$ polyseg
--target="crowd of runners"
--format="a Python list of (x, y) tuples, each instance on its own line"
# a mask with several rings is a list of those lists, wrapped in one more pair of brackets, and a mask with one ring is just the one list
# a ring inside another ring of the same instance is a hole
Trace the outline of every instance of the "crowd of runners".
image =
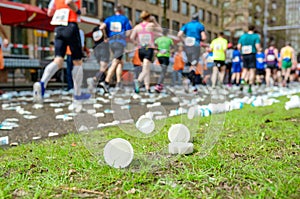
[(192, 88), (193, 92), (198, 92), (198, 85), (209, 85), (212, 89), (226, 85), (230, 86), (234, 85), (239, 86), (241, 90), (247, 85), (248, 93), (252, 92), (253, 85), (279, 86), (286, 87), (293, 81), (299, 81), (300, 77), (299, 56), (288, 41), (281, 49), (277, 48), (275, 42), (270, 40), (268, 48), (262, 50), (260, 35), (255, 32), (254, 26), (250, 25), (247, 32), (242, 35), (236, 44), (229, 43), (222, 32), (208, 44), (204, 26), (198, 19), (198, 14), (194, 14), (189, 22), (183, 25), (175, 36), (168, 29), (164, 29), (148, 11), (142, 11), (140, 17), (141, 21), (134, 26), (124, 14), (122, 5), (115, 6), (115, 14), (101, 21), (101, 25), (93, 29), (92, 37), (94, 41), (93, 54), (99, 64), (99, 70), (93, 77), (87, 78), (88, 92), (82, 93), (83, 72), (82, 61), (83, 56), (77, 20), (79, 15), (84, 14), (81, 9), (80, 1), (74, 2), (70, 0), (52, 0), (49, 5), (48, 14), (53, 17), (51, 24), (56, 25), (55, 32), (55, 59), (46, 67), (40, 82), (34, 83), (34, 100), (42, 100), (48, 81), (63, 65), (63, 59), (66, 53), (67, 46), (69, 46), (74, 66), (71, 75), (73, 80), (75, 100), (82, 100), (90, 98), (96, 87), (101, 86), (105, 92), (109, 92), (112, 80), (115, 76), (115, 86), (121, 89), (125, 53), (131, 52), (134, 69), (134, 77), (133, 92), (140, 93), (142, 86), (146, 92), (151, 92), (151, 65), (155, 64), (161, 67), (160, 76), (156, 79), (154, 90), (158, 93), (163, 92), (166, 75), (170, 66), (172, 68), (171, 81), (171, 86), (182, 85), (186, 93)]

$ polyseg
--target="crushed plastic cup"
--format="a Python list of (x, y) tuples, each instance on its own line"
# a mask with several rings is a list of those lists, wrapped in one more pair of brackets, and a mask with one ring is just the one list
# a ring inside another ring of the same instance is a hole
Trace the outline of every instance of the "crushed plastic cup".
[(134, 155), (134, 151), (132, 145), (127, 140), (120, 138), (116, 138), (111, 140), (105, 145), (104, 150), (104, 159), (107, 164), (112, 167), (117, 168), (125, 168), (125, 167), (129, 166), (133, 159)]
[(186, 143), (190, 141), (191, 137), (189, 129), (183, 124), (173, 124), (169, 129), (168, 134), (168, 138), (171, 143), (174, 142), (184, 142)]
[(143, 115), (137, 120), (136, 124), (136, 128), (143, 133), (148, 134), (152, 133), (153, 132), (155, 128), (155, 124), (153, 120), (151, 120), (153, 119), (144, 115)]
[(189, 154), (193, 153), (194, 146), (193, 143), (177, 142), (172, 142), (168, 144), (168, 149), (170, 154)]
[(294, 101), (289, 101), (285, 103), (285, 109), (287, 110), (295, 108), (300, 108), (300, 99), (299, 101), (297, 100), (292, 100)]
[(5, 137), (0, 137), (0, 145), (8, 145), (9, 143), (9, 137), (7, 136), (3, 136)]

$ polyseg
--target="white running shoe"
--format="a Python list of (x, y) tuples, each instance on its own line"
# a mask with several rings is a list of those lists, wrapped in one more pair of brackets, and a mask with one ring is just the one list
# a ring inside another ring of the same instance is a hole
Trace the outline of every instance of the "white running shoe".
[(36, 102), (41, 102), (42, 100), (42, 92), (41, 83), (39, 82), (35, 82), (33, 86), (33, 101)]
[(87, 78), (87, 84), (88, 92), (90, 93), (94, 93), (95, 91), (95, 83), (93, 78), (91, 77), (89, 78)]

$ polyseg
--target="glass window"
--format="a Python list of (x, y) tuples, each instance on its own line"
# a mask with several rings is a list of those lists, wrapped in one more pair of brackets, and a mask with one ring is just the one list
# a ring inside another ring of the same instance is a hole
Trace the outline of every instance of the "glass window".
[(211, 42), (212, 36), (212, 35), (211, 31), (207, 31), (207, 38), (208, 42)]
[(256, 21), (255, 19), (255, 24), (258, 26), (262, 25), (261, 24), (261, 22), (258, 18)]
[(277, 5), (276, 2), (272, 2), (272, 9), (276, 10), (277, 9)]
[(243, 30), (239, 29), (240, 30), (236, 30), (234, 36), (235, 38), (239, 38), (242, 34), (243, 36), (244, 31), (243, 33)]
[(226, 8), (230, 7), (230, 3), (231, 2), (227, 1), (223, 3), (223, 7)]
[(162, 9), (164, 6), (165, 1), (166, 1), (166, 8), (168, 9), (170, 6), (170, 0), (164, 0), (160, 0)]
[(149, 3), (157, 5), (158, 4), (158, 0), (149, 0)]
[(254, 17), (250, 16), (248, 17), (248, 21), (250, 24), (253, 23), (253, 18)]
[(261, 6), (257, 4), (255, 8), (257, 12), (261, 12), (262, 10)]
[(124, 15), (127, 16), (129, 20), (132, 20), (132, 9), (129, 7), (124, 6)]
[(178, 21), (174, 21), (173, 19), (172, 24), (172, 29), (175, 31), (179, 31), (180, 29), (180, 23)]
[(219, 18), (217, 14), (214, 15), (215, 21), (215, 25), (218, 26), (219, 24)]
[(237, 0), (236, 4), (237, 8), (242, 8), (243, 6), (243, 1), (241, 0)]
[(206, 0), (207, 3), (211, 4), (211, 0)]
[(218, 0), (213, 0), (213, 4), (212, 2), (213, 6), (218, 6)]
[(103, 18), (106, 18), (113, 15), (114, 13), (114, 3), (106, 1), (103, 1)]
[(231, 20), (231, 17), (229, 16), (225, 16), (223, 19), (224, 25), (228, 25)]
[(97, 2), (96, 4), (97, 1), (93, 0), (83, 0), (82, 3), (82, 7), (85, 7), (86, 9), (86, 13), (90, 15), (97, 15), (97, 8), (96, 10), (97, 6)]
[(196, 13), (197, 11), (197, 7), (195, 5), (191, 5), (190, 10), (190, 14), (192, 15)]
[(243, 22), (244, 22), (244, 16), (242, 15), (237, 15), (236, 18), (236, 22), (240, 23)]
[(225, 30), (223, 31), (225, 36), (229, 36), (230, 38), (231, 34), (230, 30)]
[(205, 19), (205, 13), (204, 9), (200, 8), (199, 11), (199, 19), (200, 21), (204, 21)]
[(141, 10), (136, 10), (135, 13), (135, 20), (136, 24), (140, 22), (142, 20), (140, 18)]
[(184, 15), (188, 15), (189, 14), (188, 7), (188, 3), (186, 2), (182, 2), (181, 5), (181, 13)]
[[(44, 8), (48, 8), (48, 7), (50, 0), (37, 0), (36, 5), (39, 7)], [(24, 1), (23, 3), (25, 3)]]
[(213, 22), (212, 21), (212, 14), (209, 10), (207, 13), (208, 14), (207, 21), (209, 23)]
[(172, 11), (177, 12), (179, 12), (179, 0), (172, 0)]

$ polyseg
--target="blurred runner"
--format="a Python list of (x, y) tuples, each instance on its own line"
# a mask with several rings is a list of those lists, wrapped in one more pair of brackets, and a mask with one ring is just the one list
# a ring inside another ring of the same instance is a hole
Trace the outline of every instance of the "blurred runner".
[(132, 28), (129, 20), (124, 14), (123, 16), (124, 11), (122, 5), (118, 4), (115, 9), (115, 14), (105, 19), (104, 23), (100, 26), (100, 30), (106, 30), (109, 40), (109, 44), (111, 49), (113, 53), (113, 59), (111, 65), (108, 70), (107, 75), (104, 82), (99, 83), (103, 88), (105, 92), (109, 92), (109, 84), (115, 73), (116, 77), (116, 87), (119, 88), (121, 87), (122, 74), (123, 70), (123, 64), (122, 59), (125, 47), (127, 46), (126, 38), (130, 33), (129, 29), (130, 31)]
[[(238, 49), (241, 51), (243, 59), (243, 69), (242, 73), (241, 84), (244, 85), (248, 81), (249, 85), (248, 93), (252, 93), (252, 84), (253, 86), (255, 80), (256, 60), (256, 53), (258, 48), (259, 50), (260, 46), (260, 38), (258, 34), (254, 33), (254, 31), (255, 27), (253, 25), (249, 25), (248, 30), (248, 32), (244, 34), (239, 38), (238, 45)], [(240, 88), (243, 89), (243, 87)]]
[(169, 61), (172, 49), (174, 44), (172, 39), (167, 36), (168, 34), (168, 29), (164, 29), (163, 32), (163, 36), (160, 37), (155, 40), (155, 44), (157, 47), (158, 52), (157, 55), (158, 60), (161, 67), (161, 71), (160, 76), (157, 83), (155, 87), (155, 91), (159, 93), (163, 90), (163, 85), (166, 73), (170, 62)]
[(154, 16), (153, 16), (148, 12), (143, 10), (140, 16), (142, 20), (142, 22), (136, 25), (133, 30), (131, 37), (131, 39), (139, 49), (139, 57), (142, 62), (143, 67), (137, 81), (135, 81), (135, 87), (134, 89), (136, 93), (140, 93), (140, 87), (143, 81), (144, 81), (145, 87), (147, 92), (151, 92), (150, 89), (150, 69), (151, 63), (153, 58), (155, 45), (154, 46), (155, 35), (162, 32), (162, 28), (161, 27), (157, 22)]
[(272, 41), (267, 49), (265, 49), (266, 65), (267, 65), (266, 72), (265, 80), (266, 82), (266, 86), (269, 87), (270, 85), (270, 78), (274, 78), (273, 79), (274, 82), (278, 82), (277, 74), (277, 70), (278, 54), (278, 50), (275, 46), (275, 42), (273, 41)]
[(297, 60), (296, 62), (295, 50), (291, 47), (291, 44), (287, 42), (285, 46), (281, 48), (280, 53), (281, 57), (280, 58), (282, 62), (282, 66), (281, 64), (283, 78), (282, 85), (284, 87), (288, 86), (288, 82), (292, 66), (295, 65), (296, 65)]
[[(81, 88), (83, 77), (82, 59), (84, 55), (83, 55), (78, 24), (76, 23), (80, 21), (79, 17), (81, 14), (81, 1), (63, 0), (53, 0), (49, 2), (48, 11), (48, 15), (52, 17), (51, 25), (56, 25), (55, 32), (55, 39), (54, 43), (55, 47), (55, 57), (53, 61), (49, 64), (46, 67), (40, 82), (36, 82), (33, 86), (33, 91), (34, 101), (40, 101), (43, 99), (46, 87), (48, 83), (51, 78), (57, 71), (63, 67), (64, 61), (64, 57), (66, 53), (66, 49), (69, 44), (72, 54), (72, 58), (74, 67), (72, 71), (72, 75), (74, 87), (74, 100), (82, 100), (89, 99), (91, 95), (87, 93), (82, 93)], [(86, 13), (84, 9), (82, 14)]]
[(201, 41), (207, 40), (206, 39), (206, 37), (205, 28), (203, 24), (199, 22), (199, 17), (198, 13), (194, 14), (193, 13), (192, 19), (191, 21), (182, 26), (177, 36), (184, 42), (185, 46), (185, 51), (187, 55), (188, 60), (187, 64), (190, 68), (189, 71), (190, 71), (188, 76), (189, 80), (184, 80), (185, 93), (186, 92), (188, 92), (189, 88), (189, 82), (192, 82), (192, 85), (195, 85), (195, 71), (199, 60), (200, 54), (200, 48)]
[(178, 85), (182, 85), (182, 73), (184, 69), (185, 63), (187, 62), (187, 58), (186, 54), (183, 49), (183, 45), (182, 44), (178, 44), (177, 46), (178, 48), (176, 52), (174, 54), (171, 59), (173, 63), (172, 81), (172, 84), (173, 86)]

